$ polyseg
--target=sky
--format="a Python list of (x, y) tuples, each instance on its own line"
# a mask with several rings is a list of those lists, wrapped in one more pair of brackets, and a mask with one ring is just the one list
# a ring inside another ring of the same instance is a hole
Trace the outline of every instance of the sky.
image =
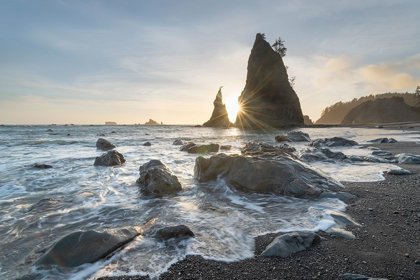
[(289, 77), (296, 77), (295, 90), (300, 100), (303, 112), (316, 121), (320, 116), (322, 109), (339, 101), (347, 101), (361, 96), (386, 92), (413, 92), (420, 83), (420, 0), (312, 1), (239, 1), (161, 0), (149, 1), (137, 0), (103, 1), (75, 0), (71, 1), (55, 0), (0, 0), (0, 124), (102, 124), (106, 121), (114, 121), (120, 124), (143, 123), (151, 119), (168, 124), (200, 124), (210, 119), (217, 90), (222, 86), (223, 100), (228, 104), (235, 103), (245, 85), (247, 62), (257, 32), (265, 33), (268, 42), (273, 43), (280, 36), (288, 50), (284, 61), (288, 68)]

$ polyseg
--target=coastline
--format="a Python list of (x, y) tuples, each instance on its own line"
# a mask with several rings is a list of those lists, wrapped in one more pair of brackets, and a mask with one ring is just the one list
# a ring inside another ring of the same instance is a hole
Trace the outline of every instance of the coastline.
[[(346, 227), (356, 236), (356, 240), (349, 240), (331, 235), (322, 231), (317, 233), (324, 239), (320, 244), (286, 258), (267, 258), (259, 255), (274, 238), (282, 233), (264, 235), (256, 237), (255, 256), (250, 259), (229, 263), (203, 259), (201, 256), (188, 256), (183, 260), (172, 265), (159, 279), (338, 279), (339, 275), (346, 273), (360, 274), (371, 277), (394, 279), (420, 279), (420, 165), (398, 165), (403, 168), (412, 171), (412, 175), (397, 176), (384, 174), (385, 180), (379, 182), (357, 183), (343, 182), (348, 192), (357, 196), (347, 207), (346, 213), (362, 225), (362, 227)], [(394, 155), (402, 152), (420, 154), (420, 145), (413, 142), (399, 142), (392, 144), (376, 144), (368, 145), (391, 151)], [(98, 277), (103, 280), (150, 279), (143, 276)]]

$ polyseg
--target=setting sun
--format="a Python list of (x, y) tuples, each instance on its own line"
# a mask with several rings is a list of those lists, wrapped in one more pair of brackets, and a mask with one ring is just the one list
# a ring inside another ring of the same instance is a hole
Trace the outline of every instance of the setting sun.
[(240, 107), (238, 103), (237, 98), (234, 97), (227, 100), (226, 104), (226, 109), (228, 114), (229, 120), (233, 123), (235, 122), (237, 114), (240, 110)]

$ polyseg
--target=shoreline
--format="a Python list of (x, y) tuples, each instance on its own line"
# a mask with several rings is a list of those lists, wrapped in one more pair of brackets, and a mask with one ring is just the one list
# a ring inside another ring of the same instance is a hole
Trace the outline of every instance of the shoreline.
[[(358, 197), (349, 202), (345, 213), (363, 226), (361, 227), (345, 227), (356, 236), (355, 241), (333, 236), (323, 231), (316, 232), (324, 239), (321, 243), (304, 251), (293, 254), (286, 258), (267, 258), (259, 255), (272, 240), (283, 233), (262, 235), (255, 238), (255, 254), (253, 258), (231, 263), (207, 260), (200, 256), (189, 255), (184, 259), (172, 265), (159, 279), (334, 279), (338, 279), (339, 275), (346, 273), (360, 274), (371, 277), (394, 279), (420, 279), (420, 165), (397, 165), (411, 171), (412, 175), (397, 176), (384, 174), (385, 180), (377, 182), (359, 183), (343, 182), (348, 193), (354, 194)], [(420, 145), (413, 142), (400, 142), (389, 144), (369, 144), (396, 154), (403, 152), (420, 154)], [(150, 279), (146, 276), (121, 276), (97, 278), (103, 280)]]

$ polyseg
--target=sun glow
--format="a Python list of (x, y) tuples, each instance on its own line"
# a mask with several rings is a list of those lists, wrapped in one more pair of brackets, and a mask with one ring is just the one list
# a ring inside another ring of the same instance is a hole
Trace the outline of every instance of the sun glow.
[(228, 115), (229, 119), (232, 123), (235, 122), (237, 114), (240, 110), (240, 107), (238, 103), (237, 98), (230, 98), (226, 103), (226, 108)]

